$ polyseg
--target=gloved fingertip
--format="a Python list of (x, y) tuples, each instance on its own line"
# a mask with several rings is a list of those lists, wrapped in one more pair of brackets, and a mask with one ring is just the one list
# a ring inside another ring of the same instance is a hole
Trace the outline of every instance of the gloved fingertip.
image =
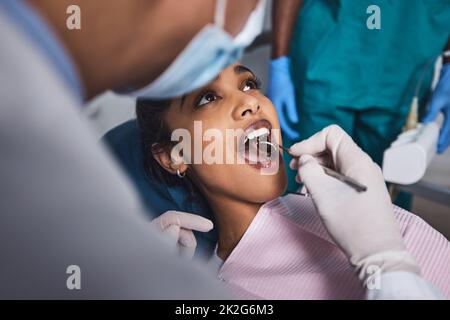
[(204, 232), (208, 232), (214, 228), (214, 223), (213, 225), (212, 221), (209, 220), (204, 222), (206, 223), (204, 224), (202, 230), (200, 231)]
[(181, 229), (179, 233), (179, 240), (178, 240), (180, 244), (181, 245), (185, 247), (195, 247), (197, 246), (197, 242), (193, 232), (192, 230)]
[(295, 153), (297, 150), (298, 146), (300, 142), (298, 142), (290, 146), (290, 152), (291, 152)]
[(297, 111), (296, 108), (295, 103), (294, 106), (291, 108), (293, 109), (290, 115), (290, 118), (293, 123), (297, 124), (299, 121), (299, 116)]
[(291, 122), (296, 123), (298, 122), (298, 113), (296, 107), (295, 99), (293, 96), (290, 101), (287, 104), (287, 110), (288, 116)]
[(302, 166), (308, 163), (308, 162), (315, 161), (316, 161), (313, 156), (306, 154), (304, 155), (302, 155), (299, 159), (299, 166)]
[(194, 221), (193, 219), (190, 224), (183, 226), (186, 228), (201, 232), (209, 232), (214, 226), (211, 220), (208, 219), (200, 216), (196, 216)]
[(307, 149), (307, 147), (305, 150), (305, 141), (307, 140), (303, 140), (292, 145), (289, 149), (291, 154), (294, 156), (300, 157), (301, 155), (306, 153)]
[(292, 170), (296, 170), (298, 167), (298, 160), (295, 158), (294, 158), (290, 161), (289, 166)]

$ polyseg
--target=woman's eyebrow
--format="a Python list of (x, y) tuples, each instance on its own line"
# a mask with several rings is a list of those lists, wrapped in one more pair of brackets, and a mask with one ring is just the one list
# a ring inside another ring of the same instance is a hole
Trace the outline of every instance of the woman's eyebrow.
[(237, 74), (241, 74), (247, 72), (251, 73), (254, 77), (256, 75), (248, 68), (242, 65), (238, 65), (234, 67), (234, 72)]

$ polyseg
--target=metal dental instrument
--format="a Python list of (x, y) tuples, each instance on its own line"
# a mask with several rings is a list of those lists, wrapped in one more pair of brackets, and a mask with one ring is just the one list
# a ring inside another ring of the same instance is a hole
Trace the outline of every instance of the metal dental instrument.
[[(321, 165), (325, 173), (330, 176), (335, 178), (340, 181), (346, 184), (354, 189), (358, 192), (365, 192), (367, 189), (367, 187), (358, 182), (352, 178), (346, 176), (329, 168), (322, 165)], [(279, 144), (266, 141), (261, 141), (258, 143), (269, 145), (276, 149), (280, 149), (283, 150), (293, 157), (297, 157), (291, 153), (289, 148), (287, 148)]]

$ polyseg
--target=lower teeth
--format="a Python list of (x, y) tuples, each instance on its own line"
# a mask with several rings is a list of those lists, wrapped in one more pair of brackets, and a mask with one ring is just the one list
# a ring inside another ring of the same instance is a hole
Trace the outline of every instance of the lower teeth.
[[(246, 158), (253, 164), (259, 163), (263, 165), (269, 164), (271, 161), (271, 151), (272, 151), (270, 146), (266, 144), (260, 144), (258, 140), (254, 139), (257, 141), (250, 141), (246, 147), (246, 152), (247, 156)], [(266, 141), (268, 140), (264, 140), (262, 141)]]

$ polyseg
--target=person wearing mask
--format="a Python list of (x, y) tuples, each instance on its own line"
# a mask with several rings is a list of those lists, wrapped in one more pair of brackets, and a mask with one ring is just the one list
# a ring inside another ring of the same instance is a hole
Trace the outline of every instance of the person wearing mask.
[[(160, 298), (166, 299), (225, 298), (228, 294), (212, 279), (206, 279), (199, 266), (184, 263), (165, 250), (166, 244), (152, 229), (132, 186), (105, 148), (99, 144), (92, 129), (81, 114), (84, 102), (108, 89), (132, 93), (131, 88), (141, 96), (178, 95), (194, 89), (212, 79), (227, 65), (239, 58), (245, 48), (262, 29), (265, 1), (252, 0), (241, 3), (234, 1), (171, 0), (159, 1), (135, 0), (126, 1), (88, 0), (71, 1), (21, 0), (5, 0), (0, 2), (0, 163), (0, 251), (2, 255), (0, 266), (0, 298), (68, 299), (73, 298)], [(78, 5), (81, 16), (81, 30), (69, 30), (66, 25), (67, 9), (71, 5)], [(77, 266), (81, 272), (79, 285), (73, 289), (71, 266)], [(163, 88), (166, 79), (170, 80), (171, 88)]]

